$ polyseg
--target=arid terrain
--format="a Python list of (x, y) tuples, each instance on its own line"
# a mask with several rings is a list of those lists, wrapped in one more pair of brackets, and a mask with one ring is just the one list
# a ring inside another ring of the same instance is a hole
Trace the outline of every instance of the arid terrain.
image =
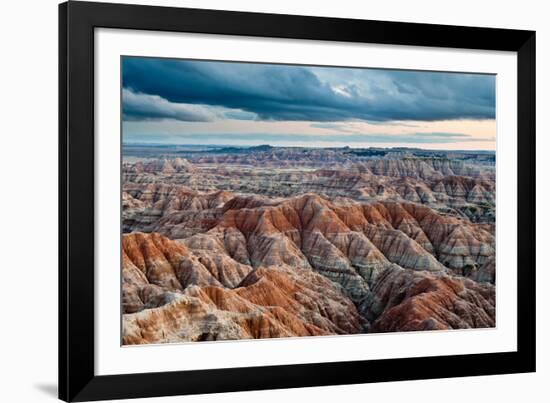
[(122, 170), (123, 344), (180, 342), (493, 327), (495, 323), (495, 155), (491, 152), (429, 151), (420, 149), (257, 147), (124, 145)]

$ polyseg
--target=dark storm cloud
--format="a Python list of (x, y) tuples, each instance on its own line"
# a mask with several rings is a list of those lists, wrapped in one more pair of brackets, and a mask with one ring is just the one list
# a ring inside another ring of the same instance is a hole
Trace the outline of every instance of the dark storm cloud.
[[(486, 75), (338, 68), (313, 68), (298, 66), (240, 63), (188, 61), (182, 60), (127, 57), (123, 59), (123, 87), (136, 93), (158, 96), (167, 102), (165, 108), (172, 108), (171, 104), (196, 104), (228, 108), (243, 111), (230, 114), (226, 118), (271, 120), (310, 121), (328, 122), (358, 120), (381, 122), (396, 120), (416, 120), (429, 121), (449, 119), (491, 119), (495, 117), (495, 77)], [(147, 119), (147, 109), (141, 109), (137, 112), (125, 108), (125, 119)], [(186, 116), (169, 112), (167, 117), (178, 120), (187, 120)], [(152, 115), (159, 113), (158, 108), (152, 110)]]
[(135, 93), (127, 89), (123, 89), (122, 96), (123, 111), (124, 119), (128, 121), (137, 120), (152, 120), (171, 119), (185, 121), (193, 121), (204, 122), (214, 120), (215, 114), (203, 107), (198, 105), (172, 103), (157, 95), (151, 95), (139, 93)]

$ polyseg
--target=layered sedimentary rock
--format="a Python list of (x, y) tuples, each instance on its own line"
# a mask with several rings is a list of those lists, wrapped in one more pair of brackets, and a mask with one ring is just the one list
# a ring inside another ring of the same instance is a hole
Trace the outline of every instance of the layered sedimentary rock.
[(490, 177), (489, 173), (478, 167), (465, 164), (460, 161), (443, 158), (404, 158), (402, 159), (383, 159), (371, 160), (362, 164), (363, 171), (372, 173), (378, 175), (396, 177), (403, 177), (427, 179), (441, 179), (447, 176), (467, 176), (476, 178), (485, 176)]
[(174, 158), (172, 159), (154, 159), (150, 161), (138, 161), (133, 164), (125, 164), (123, 167), (123, 174), (129, 174), (133, 173), (136, 174), (146, 173), (157, 174), (171, 174), (185, 172), (194, 172), (194, 167), (190, 162), (181, 158)]
[(494, 287), (488, 284), (480, 284), (474, 281), (460, 277), (406, 270), (397, 266), (392, 266), (384, 271), (379, 277), (373, 288), (368, 300), (363, 302), (362, 309), (365, 316), (374, 319), (370, 331), (375, 332), (412, 331), (495, 327), (495, 298)]
[(123, 164), (122, 220), (123, 238), (123, 343), (130, 344), (302, 336), (493, 327), (495, 323), (495, 194), (494, 159), (488, 154), (394, 150), (308, 149), (261, 146), (242, 149), (230, 147), (184, 154), (185, 158), (148, 158)]
[[(337, 158), (339, 162), (332, 165), (328, 162), (323, 166), (315, 159), (304, 159), (301, 163), (308, 160), (311, 167), (304, 168), (299, 164), (288, 167), (281, 162), (276, 168), (269, 166), (278, 159), (262, 158), (253, 154), (196, 158), (196, 163), (189, 167), (178, 160), (160, 160), (153, 162), (128, 164), (124, 165), (125, 192), (139, 192), (139, 186), (145, 194), (152, 184), (172, 185), (207, 193), (223, 190), (234, 193), (264, 195), (270, 197), (288, 197), (311, 192), (326, 197), (349, 197), (358, 201), (377, 200), (407, 201), (424, 204), (437, 209), (478, 222), (489, 223), (494, 222), (495, 192), (493, 171), (485, 167), (479, 167), (448, 159), (382, 159), (363, 162), (350, 162), (346, 156)], [(224, 161), (228, 158), (234, 159), (235, 165), (217, 164), (218, 159)], [(255, 158), (259, 161), (248, 161), (241, 158)], [(330, 161), (331, 153), (325, 157)], [(181, 167), (178, 171), (171, 166)], [(325, 166), (334, 167), (329, 170)]]
[(216, 261), (204, 259), (200, 252), (186, 247), (157, 234), (136, 233), (124, 236), (123, 246), (124, 260), (124, 281), (123, 298), (125, 311), (123, 340), (125, 344), (156, 343), (163, 342), (301, 336), (359, 333), (366, 322), (359, 314), (355, 306), (331, 281), (311, 270), (291, 268), (287, 266), (250, 268), (237, 262), (219, 250), (210, 251), (225, 257)]
[[(491, 326), (494, 322), (494, 288), (489, 270), (494, 243), (491, 233), (473, 224), (442, 215), (422, 205), (387, 202), (360, 203), (347, 199), (330, 201), (315, 195), (306, 195), (279, 201), (254, 197), (233, 197), (218, 209), (216, 224), (211, 228), (179, 240), (171, 240), (159, 234), (132, 233), (123, 237), (124, 280), (123, 299), (127, 329), (123, 340), (128, 343), (137, 343), (333, 334), (373, 331), (389, 331)], [(414, 284), (421, 281), (433, 283), (435, 297), (426, 299), (414, 293)], [(411, 291), (408, 302), (392, 294), (402, 295), (398, 286)], [(143, 326), (153, 329), (152, 333), (137, 332)], [(408, 321), (397, 317), (411, 318), (412, 312), (421, 316)], [(476, 288), (476, 279), (486, 283)], [(434, 317), (427, 315), (435, 309)]]
[(223, 191), (217, 191), (209, 193), (201, 193), (184, 186), (159, 184), (152, 183), (143, 185), (130, 183), (124, 187), (122, 203), (123, 207), (123, 228), (124, 232), (135, 231), (143, 231), (148, 232), (155, 231), (163, 233), (173, 238), (182, 238), (209, 229), (216, 223), (219, 216), (219, 210), (227, 201), (233, 197), (231, 193)]

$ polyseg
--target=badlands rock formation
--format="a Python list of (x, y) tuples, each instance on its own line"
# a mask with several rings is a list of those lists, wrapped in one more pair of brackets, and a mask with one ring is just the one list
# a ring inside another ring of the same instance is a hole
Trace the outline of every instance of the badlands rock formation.
[(358, 313), (355, 305), (343, 295), (342, 290), (329, 280), (311, 270), (297, 269), (282, 265), (276, 267), (262, 266), (255, 270), (232, 259), (220, 246), (214, 250), (191, 249), (157, 234), (137, 233), (123, 236), (123, 268), (124, 278), (123, 299), (124, 313), (123, 340), (125, 344), (231, 339), (322, 335), (359, 333), (366, 322)]
[(468, 279), (423, 272), (413, 272), (394, 265), (383, 272), (373, 288), (371, 296), (363, 304), (361, 308), (365, 316), (374, 320), (370, 330), (376, 332), (434, 330), (495, 327), (495, 300), (494, 287), (488, 284), (480, 284)]
[(131, 344), (406, 331), (495, 327), (495, 244), (494, 229), (495, 191), (494, 172), (490, 166), (446, 158), (381, 158), (361, 159), (345, 150), (306, 151), (262, 147), (242, 153), (202, 153), (189, 160), (167, 158), (124, 163), (122, 203), (123, 213), (122, 268), (123, 343)]
[(129, 193), (146, 193), (151, 191), (151, 184), (176, 185), (202, 192), (214, 192), (222, 190), (242, 194), (252, 194), (273, 197), (289, 197), (306, 193), (313, 193), (330, 198), (345, 197), (360, 201), (381, 200), (409, 201), (424, 204), (443, 212), (466, 218), (475, 222), (489, 223), (494, 222), (495, 199), (494, 171), (486, 167), (466, 164), (461, 161), (442, 159), (407, 159), (403, 160), (387, 159), (371, 160), (355, 162), (347, 157), (337, 158), (329, 154), (326, 161), (337, 160), (323, 164), (312, 157), (303, 161), (276, 160), (278, 165), (273, 168), (275, 156), (262, 159), (257, 155), (240, 155), (197, 157), (195, 165), (181, 159), (173, 163), (168, 160), (161, 160), (145, 163), (125, 164), (123, 169), (124, 183), (130, 187)]

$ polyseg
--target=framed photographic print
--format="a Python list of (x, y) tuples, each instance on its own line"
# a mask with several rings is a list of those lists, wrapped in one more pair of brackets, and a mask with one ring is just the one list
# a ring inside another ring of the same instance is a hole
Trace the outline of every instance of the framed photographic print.
[(82, 2), (60, 4), (60, 86), (59, 398), (78, 401), (526, 372), (535, 371), (535, 32), (528, 31)]

